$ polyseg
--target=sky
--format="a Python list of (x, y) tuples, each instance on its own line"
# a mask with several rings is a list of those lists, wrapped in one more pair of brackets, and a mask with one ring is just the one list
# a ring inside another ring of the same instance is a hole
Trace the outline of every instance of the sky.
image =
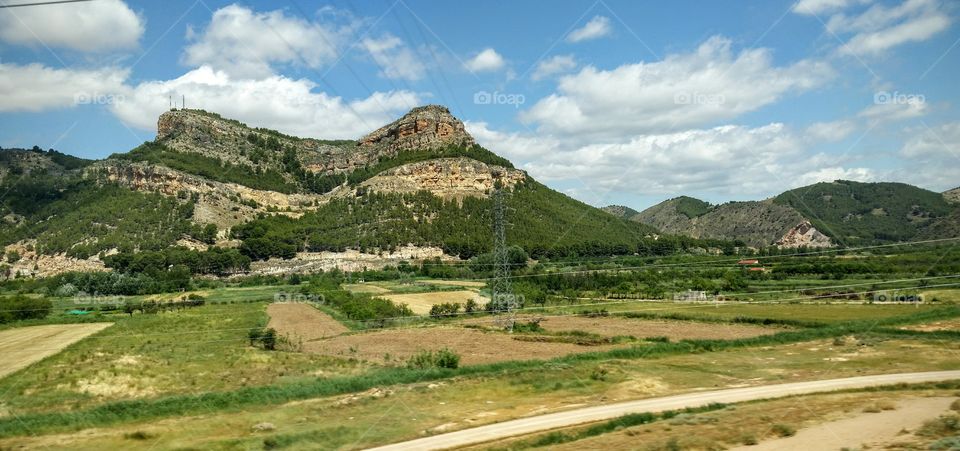
[[(86, 158), (104, 158), (155, 138), (157, 117), (172, 106), (205, 109), (246, 123), (304, 137), (356, 139), (422, 104), (445, 104), (483, 146), (503, 156), (546, 185), (595, 206), (622, 204), (639, 210), (683, 194), (714, 202), (763, 199), (798, 186), (831, 180), (898, 181), (940, 191), (960, 186), (960, 2), (932, 0), (596, 1), (453, 2), (389, 0), (315, 2), (304, 0), (225, 2), (210, 0), (126, 1), (96, 0), (82, 3), (0, 8), (0, 146), (52, 148)], [(0, 6), (33, 1), (0, 0)]]

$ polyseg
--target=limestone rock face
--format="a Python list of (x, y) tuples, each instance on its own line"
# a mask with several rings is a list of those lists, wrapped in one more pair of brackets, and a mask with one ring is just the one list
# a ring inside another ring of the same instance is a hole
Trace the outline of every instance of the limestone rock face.
[(407, 164), (384, 172), (362, 183), (361, 187), (377, 192), (411, 193), (423, 190), (428, 191), (437, 196), (445, 198), (484, 197), (488, 196), (498, 179), (506, 187), (511, 188), (525, 180), (526, 174), (519, 170), (490, 165), (468, 158), (461, 157), (437, 159)]
[(325, 196), (312, 194), (287, 194), (271, 191), (259, 190), (236, 184), (219, 182), (165, 167), (143, 163), (130, 163), (113, 160), (107, 160), (91, 166), (86, 172), (86, 176), (102, 181), (117, 183), (137, 191), (156, 192), (173, 197), (188, 195), (196, 197), (193, 221), (202, 224), (212, 223), (222, 230), (228, 229), (234, 225), (245, 222), (253, 218), (259, 213), (266, 213), (271, 210), (278, 210), (282, 214), (296, 216), (320, 203), (325, 202)]
[(809, 221), (804, 221), (791, 229), (779, 240), (775, 243), (778, 247), (787, 248), (794, 248), (803, 246), (816, 248), (825, 247), (829, 247), (833, 245), (829, 237), (814, 228)]
[(409, 150), (439, 148), (448, 145), (461, 145), (468, 146), (475, 143), (473, 138), (466, 131), (463, 123), (451, 114), (447, 108), (439, 105), (428, 105), (415, 108), (399, 119), (365, 136), (358, 141), (358, 148), (377, 148), (389, 155), (394, 155), (401, 151)]

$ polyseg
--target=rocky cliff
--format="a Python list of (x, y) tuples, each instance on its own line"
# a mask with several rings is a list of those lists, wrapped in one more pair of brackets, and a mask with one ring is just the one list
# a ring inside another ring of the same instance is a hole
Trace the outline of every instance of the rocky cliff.
[(466, 131), (463, 123), (451, 114), (447, 108), (439, 105), (428, 105), (420, 107), (416, 107), (399, 119), (365, 136), (358, 141), (358, 148), (364, 148), (377, 149), (389, 155), (394, 155), (401, 151), (410, 150), (440, 148), (450, 145), (470, 146), (476, 142)]
[(491, 165), (467, 158), (443, 158), (407, 164), (384, 172), (364, 182), (360, 186), (376, 192), (390, 192), (409, 193), (424, 190), (442, 198), (487, 197), (498, 180), (506, 187), (511, 188), (524, 181), (527, 176), (523, 171)]
[(776, 245), (780, 247), (792, 248), (803, 247), (810, 247), (814, 248), (829, 247), (833, 245), (829, 237), (825, 235), (813, 227), (809, 221), (805, 221), (792, 228), (781, 238), (774, 243)]

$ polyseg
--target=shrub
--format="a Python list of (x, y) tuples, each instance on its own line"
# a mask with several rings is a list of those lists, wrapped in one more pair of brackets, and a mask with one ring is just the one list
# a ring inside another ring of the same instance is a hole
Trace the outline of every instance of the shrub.
[(462, 306), (458, 303), (443, 303), (441, 304), (436, 304), (432, 306), (429, 313), (431, 317), (438, 318), (450, 316), (455, 316)]
[(259, 339), (264, 349), (269, 350), (275, 350), (277, 342), (277, 335), (276, 330), (272, 328), (267, 328), (269, 329), (264, 330)]
[(248, 332), (247, 336), (250, 342), (250, 346), (254, 346), (260, 339), (263, 333), (263, 329), (258, 327), (256, 328), (251, 328)]
[(51, 301), (45, 298), (33, 298), (22, 295), (5, 298), (0, 298), (0, 324), (19, 320), (44, 318), (49, 314), (52, 309), (52, 305)]
[(408, 367), (416, 369), (443, 368), (455, 369), (459, 367), (460, 356), (448, 348), (444, 348), (435, 352), (427, 350), (422, 350), (408, 359)]
[(794, 427), (784, 424), (775, 424), (772, 429), (774, 433), (781, 437), (789, 437), (795, 435), (796, 431)]

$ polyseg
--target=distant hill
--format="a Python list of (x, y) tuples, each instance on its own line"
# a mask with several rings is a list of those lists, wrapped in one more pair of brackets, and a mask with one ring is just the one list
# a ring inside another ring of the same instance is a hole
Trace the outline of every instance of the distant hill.
[(945, 191), (943, 194), (944, 198), (949, 202), (956, 203), (960, 203), (960, 187), (951, 190)]
[(492, 240), (491, 195), (496, 186), (507, 191), (508, 243), (522, 246), (533, 258), (644, 253), (668, 254), (690, 248), (727, 247), (729, 243), (665, 235), (648, 225), (618, 218), (543, 186), (500, 156), (476, 144), (459, 120), (443, 106), (431, 105), (414, 108), (404, 116), (356, 140), (324, 140), (293, 137), (275, 131), (254, 127), (201, 110), (171, 110), (159, 116), (157, 139), (102, 160), (84, 160), (53, 151), (15, 149), (0, 151), (0, 190), (7, 192), (0, 243), (11, 257), (3, 274), (41, 276), (76, 270), (104, 269), (104, 257), (181, 246), (202, 250), (211, 247), (235, 247), (253, 259), (298, 257), (297, 252), (360, 250), (379, 254), (410, 245), (442, 250), (447, 258), (467, 258), (490, 250)]
[(646, 224), (665, 232), (700, 238), (732, 240), (739, 239), (753, 246), (814, 247), (837, 245), (857, 245), (937, 238), (956, 237), (960, 228), (960, 206), (947, 202), (956, 194), (954, 190), (941, 194), (900, 183), (865, 183), (844, 181), (816, 184), (791, 190), (764, 201), (733, 202), (716, 205), (685, 196), (670, 199), (629, 217), (629, 219)]
[(626, 206), (618, 205), (609, 205), (600, 209), (619, 218), (624, 219), (629, 219), (640, 212)]

